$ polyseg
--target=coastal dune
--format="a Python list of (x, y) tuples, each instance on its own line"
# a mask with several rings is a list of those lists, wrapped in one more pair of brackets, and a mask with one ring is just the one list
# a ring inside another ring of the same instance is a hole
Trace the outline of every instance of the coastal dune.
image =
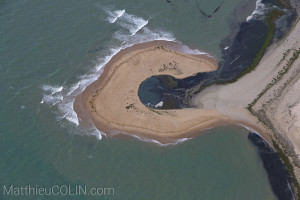
[(160, 110), (148, 108), (140, 101), (138, 94), (138, 90), (141, 83), (146, 79), (152, 76), (159, 75), (170, 75), (176, 78), (180, 79), (195, 75), (200, 72), (207, 72), (217, 70), (217, 61), (213, 58), (206, 55), (192, 55), (185, 53), (181, 45), (175, 42), (159, 41), (147, 42), (149, 43), (138, 44), (120, 51), (106, 66), (103, 73), (99, 79), (86, 88), (84, 92), (76, 98), (75, 105), (75, 110), (83, 121), (90, 117), (95, 126), (101, 131), (107, 134), (113, 135), (121, 133), (127, 133), (136, 135), (141, 137), (155, 139), (163, 143), (175, 139), (186, 137), (191, 134), (195, 134), (204, 129), (212, 127), (222, 122), (225, 123), (228, 119), (213, 109), (196, 109), (192, 108), (188, 109)]

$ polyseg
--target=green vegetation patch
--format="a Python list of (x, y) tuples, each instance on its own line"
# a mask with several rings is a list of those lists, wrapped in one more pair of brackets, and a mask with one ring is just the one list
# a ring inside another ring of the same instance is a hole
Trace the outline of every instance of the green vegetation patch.
[[(259, 121), (266, 125), (268, 127), (272, 129), (271, 124), (267, 124), (264, 119), (263, 121), (259, 116), (258, 113), (255, 113), (252, 108), (257, 101), (262, 96), (274, 85), (282, 78), (284, 74), (288, 72), (288, 71), (296, 60), (297, 60), (300, 54), (300, 49), (294, 51), (293, 56), (288, 60), (286, 65), (283, 68), (283, 69), (279, 71), (277, 77), (272, 80), (272, 82), (267, 85), (257, 97), (256, 97), (252, 103), (248, 105), (247, 109), (254, 115), (258, 117)], [(274, 140), (271, 141), (273, 141), (273, 145), (276, 151), (286, 167), (292, 179), (294, 186), (296, 190), (295, 192), (298, 200), (299, 198), (300, 200), (300, 186), (298, 181), (294, 172), (294, 168), (287, 155)], [(280, 62), (282, 62), (290, 51), (290, 49), (288, 49), (283, 55), (283, 56)]]
[(126, 109), (129, 109), (134, 108), (134, 104), (132, 103), (130, 104), (127, 106), (126, 105)]
[(292, 9), (293, 8), (290, 3), (290, 0), (277, 0), (277, 1), (280, 6), (281, 7), (287, 9)]
[(253, 58), (252, 64), (248, 67), (240, 74), (235, 78), (231, 80), (226, 82), (225, 84), (230, 83), (232, 83), (236, 81), (241, 77), (255, 69), (256, 67), (259, 63), (263, 56), (266, 49), (271, 43), (274, 36), (276, 27), (275, 22), (280, 16), (284, 15), (284, 12), (280, 10), (276, 9), (275, 9), (271, 11), (270, 12), (268, 16), (267, 15), (266, 21), (268, 28), (268, 29), (265, 40), (261, 48), (254, 59)]
[(162, 113), (161, 112), (154, 109), (150, 109), (149, 107), (149, 110), (157, 114), (162, 115)]
[[(279, 71), (277, 77), (272, 80), (272, 82), (267, 85), (262, 91), (253, 101), (253, 102), (248, 105), (247, 108), (250, 112), (252, 112), (252, 108), (253, 106), (258, 100), (260, 98), (273, 86), (282, 78), (284, 74), (286, 74), (293, 64), (298, 58), (300, 54), (300, 49), (296, 50), (295, 51), (292, 57), (288, 60), (286, 65), (284, 66), (282, 70)], [(283, 58), (284, 57), (286, 56), (284, 52)]]

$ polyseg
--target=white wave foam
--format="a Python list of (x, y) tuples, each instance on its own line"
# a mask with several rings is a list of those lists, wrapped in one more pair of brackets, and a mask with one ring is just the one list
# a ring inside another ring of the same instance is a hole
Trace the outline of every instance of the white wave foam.
[(175, 41), (175, 37), (170, 33), (160, 30), (150, 30), (149, 28), (145, 27), (144, 28), (133, 36), (119, 32), (114, 33), (113, 36), (116, 40), (123, 41), (122, 48), (123, 49), (127, 47), (131, 46), (135, 44), (152, 41), (156, 40)]
[(293, 197), (292, 200), (295, 200), (296, 199), (294, 193), (293, 189), (292, 189), (288, 180), (287, 181), (288, 189), (291, 193)]
[(148, 21), (144, 21), (143, 23), (138, 26), (136, 30), (132, 32), (131, 36), (135, 35), (138, 31), (145, 27), (148, 23)]
[(79, 121), (76, 113), (73, 108), (74, 102), (74, 100), (73, 100), (69, 102), (62, 102), (59, 104), (58, 105), (58, 111), (59, 111), (61, 116), (64, 116), (61, 119), (65, 118), (66, 119), (71, 122), (77, 125), (77, 126), (79, 125)]
[(51, 96), (52, 95), (56, 93), (61, 92), (63, 90), (63, 86), (53, 86), (45, 84), (43, 86), (42, 84), (42, 89), (47, 92), (50, 92)]
[(174, 139), (173, 141), (175, 142), (163, 143), (159, 142), (159, 141), (154, 139), (150, 139), (138, 136), (133, 134), (129, 134), (125, 132), (118, 132), (114, 134), (116, 135), (121, 134), (129, 136), (144, 142), (153, 143), (160, 146), (169, 146), (179, 144), (187, 141), (191, 139), (191, 138)]
[(112, 11), (107, 8), (102, 9), (108, 14), (107, 20), (111, 23), (115, 23), (118, 19), (119, 18), (125, 13), (125, 10), (118, 10)]
[(55, 95), (49, 94), (51, 95), (45, 94), (42, 99), (41, 103), (45, 103), (51, 105), (49, 106), (53, 106), (55, 105), (59, 102), (63, 100), (63, 96), (61, 95)]
[[(87, 134), (96, 136), (97, 140), (100, 140), (105, 133), (99, 131), (95, 126), (88, 128), (82, 128), (80, 125), (80, 120), (73, 108), (75, 97), (83, 91), (89, 85), (99, 77), (103, 71), (104, 67), (111, 59), (115, 55), (121, 50), (136, 44), (150, 41), (159, 40), (174, 41), (175, 37), (170, 33), (158, 29), (154, 30), (150, 30), (149, 28), (145, 27), (148, 21), (136, 16), (124, 13), (114, 11), (121, 16), (116, 19), (117, 21), (117, 25), (128, 30), (127, 33), (123, 31), (116, 32), (111, 39), (111, 40), (106, 43), (107, 49), (99, 52), (99, 57), (94, 68), (87, 73), (77, 77), (79, 81), (69, 86), (66, 85), (62, 86), (43, 84), (41, 87), (43, 92), (43, 96), (41, 102), (48, 106), (55, 115), (60, 124), (65, 127), (72, 130), (71, 133)], [(140, 138), (141, 140), (162, 145), (166, 145), (177, 144), (188, 140), (188, 138), (181, 139), (169, 144), (162, 144), (155, 140), (149, 140)], [(75, 128), (72, 124), (76, 124)], [(107, 12), (109, 16), (111, 15)]]
[(118, 53), (122, 48), (118, 47), (120, 48), (112, 48), (109, 50), (109, 54), (105, 56), (103, 57), (105, 58), (98, 58), (98, 63), (95, 68), (96, 71), (102, 73), (102, 72), (104, 68), (103, 68), (105, 65), (106, 64), (110, 61), (112, 57)]
[(132, 15), (125, 13), (124, 13), (118, 22), (118, 25), (126, 29), (130, 32), (130, 36), (132, 36), (134, 35), (148, 24), (148, 20), (143, 19), (143, 18)]
[(162, 107), (164, 103), (165, 102), (161, 101), (155, 105), (155, 108)]
[(253, 20), (258, 20), (262, 18), (265, 14), (266, 8), (267, 10), (267, 6), (263, 3), (262, 4), (262, 0), (257, 0), (256, 3), (256, 7), (254, 11), (253, 11), (251, 15), (246, 18), (246, 21), (249, 22)]
[[(102, 135), (100, 131), (96, 136), (96, 138), (98, 141), (102, 139)], [(97, 130), (98, 130), (98, 129), (97, 128)]]
[(80, 85), (79, 83), (75, 83), (77, 84), (73, 84), (70, 88), (67, 94), (67, 96), (71, 95), (72, 93), (76, 91), (76, 88), (77, 90)]
[(88, 134), (91, 135), (95, 136), (96, 138), (96, 140), (100, 141), (102, 138), (102, 136), (106, 136), (106, 134), (100, 131), (94, 126), (92, 127), (88, 130)]
[(241, 126), (245, 128), (252, 133), (256, 134), (257, 135), (261, 138), (262, 138), (264, 142), (268, 144), (270, 146), (272, 146), (269, 142), (262, 137), (256, 130), (250, 127), (246, 126), (242, 124), (238, 124)]
[(180, 49), (183, 53), (185, 53), (193, 55), (202, 55), (204, 54), (210, 56), (208, 53), (200, 51), (201, 50), (195, 49), (191, 49), (187, 46), (186, 45), (182, 45)]

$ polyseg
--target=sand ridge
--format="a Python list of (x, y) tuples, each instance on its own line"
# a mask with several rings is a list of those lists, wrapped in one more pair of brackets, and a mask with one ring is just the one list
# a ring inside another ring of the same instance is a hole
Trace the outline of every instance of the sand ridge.
[[(134, 134), (144, 137), (157, 139), (161, 141), (165, 139), (180, 138), (186, 137), (187, 134), (215, 126), (216, 123), (225, 122), (227, 119), (215, 110), (209, 109), (185, 109), (163, 110), (152, 109), (147, 107), (141, 103), (138, 94), (139, 85), (146, 79), (155, 75), (170, 75), (176, 78), (180, 79), (195, 75), (199, 72), (205, 72), (217, 70), (217, 61), (211, 57), (204, 55), (190, 55), (180, 51), (180, 45), (173, 42), (159, 41), (155, 41), (130, 47), (119, 53), (106, 66), (104, 72), (96, 82), (89, 86), (77, 100), (75, 111), (79, 113), (79, 118), (85, 118), (81, 114), (84, 106), (85, 114), (89, 115), (97, 128), (105, 133), (112, 134), (123, 132)], [(77, 106), (80, 101), (81, 106)]]
[[(255, 70), (242, 77), (236, 82), (231, 84), (225, 85), (212, 86), (204, 90), (193, 98), (193, 105), (199, 108), (214, 109), (226, 116), (230, 116), (231, 119), (241, 119), (245, 120), (249, 123), (261, 128), (264, 138), (270, 138), (277, 142), (285, 151), (293, 163), (298, 163), (293, 167), (299, 182), (300, 180), (300, 127), (300, 105), (300, 57), (292, 62), (294, 56), (300, 49), (300, 24), (299, 21), (287, 37), (280, 41), (271, 45), (258, 65)], [(246, 108), (252, 103), (252, 113)]]

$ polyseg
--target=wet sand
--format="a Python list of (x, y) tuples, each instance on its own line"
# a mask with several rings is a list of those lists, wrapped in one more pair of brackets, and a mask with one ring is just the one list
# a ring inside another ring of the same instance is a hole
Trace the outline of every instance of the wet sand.
[(151, 109), (142, 104), (139, 99), (138, 94), (139, 85), (146, 79), (155, 75), (169, 75), (180, 79), (195, 75), (199, 72), (205, 72), (217, 70), (217, 61), (213, 58), (206, 55), (190, 55), (183, 52), (184, 50), (180, 44), (174, 42), (160, 41), (155, 41), (136, 45), (122, 50), (112, 58), (110, 62), (106, 65), (103, 73), (99, 79), (86, 88), (84, 92), (76, 98), (74, 106), (79, 117), (83, 122), (92, 123), (101, 131), (109, 135), (115, 135), (121, 133), (135, 134), (140, 137), (154, 139), (164, 143), (173, 141), (176, 139), (184, 138), (217, 125), (227, 123), (228, 119), (216, 111), (211, 109), (189, 109), (161, 110)]
[[(266, 140), (271, 141), (263, 129), (251, 121), (251, 115), (245, 117), (244, 110), (232, 110), (231, 114), (219, 112), (217, 108), (196, 108), (167, 110), (155, 109), (151, 109), (142, 104), (138, 96), (139, 85), (146, 79), (155, 75), (170, 75), (176, 78), (180, 79), (195, 75), (200, 72), (207, 72), (217, 70), (217, 61), (213, 58), (207, 55), (192, 55), (186, 54), (181, 44), (165, 41), (154, 41), (132, 46), (121, 51), (113, 57), (105, 67), (104, 71), (97, 81), (88, 86), (83, 93), (78, 96), (75, 101), (74, 107), (80, 119), (87, 124), (93, 123), (100, 131), (112, 136), (122, 134), (132, 134), (141, 138), (152, 139), (156, 140), (162, 143), (170, 143), (175, 142), (179, 139), (192, 137), (201, 133), (207, 129), (228, 124), (245, 126), (250, 127), (260, 133)], [(236, 118), (236, 112), (241, 112), (244, 117)]]
[[(251, 124), (255, 125), (265, 132), (268, 137), (277, 142), (284, 151), (288, 152), (287, 155), (292, 162), (297, 179), (300, 181), (300, 135), (300, 79), (300, 57), (296, 58), (296, 54), (300, 51), (300, 23), (298, 22), (288, 35), (280, 41), (271, 45), (267, 50), (264, 56), (254, 71), (240, 78), (237, 82), (226, 85), (214, 85), (204, 90), (193, 98), (193, 105), (199, 108), (214, 109), (226, 116), (231, 116), (231, 118), (247, 120)], [(246, 108), (251, 105), (252, 113)]]

